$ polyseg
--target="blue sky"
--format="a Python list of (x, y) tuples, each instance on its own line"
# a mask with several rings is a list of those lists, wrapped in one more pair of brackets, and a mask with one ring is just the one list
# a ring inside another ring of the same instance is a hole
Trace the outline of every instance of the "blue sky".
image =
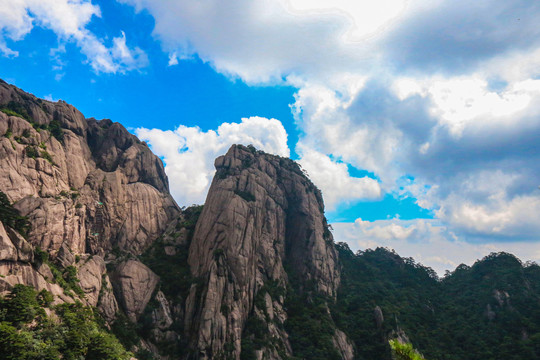
[(113, 119), (146, 141), (165, 162), (173, 195), (182, 206), (203, 202), (213, 171), (213, 159), (234, 143), (251, 143), (265, 151), (297, 159), (323, 193), (336, 241), (346, 241), (355, 249), (385, 245), (440, 271), (470, 262), (493, 251), (511, 251), (526, 260), (540, 260), (540, 69), (539, 2), (386, 0), (374, 4), (366, 1), (288, 0), (247, 1), (83, 0), (23, 0), (4, 4), (0, 10), (0, 77), (39, 97), (70, 102), (88, 117)]

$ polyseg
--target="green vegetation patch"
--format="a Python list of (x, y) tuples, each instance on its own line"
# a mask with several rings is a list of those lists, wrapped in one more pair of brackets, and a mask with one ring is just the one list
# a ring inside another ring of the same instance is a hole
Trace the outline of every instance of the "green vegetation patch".
[(395, 360), (426, 360), (421, 354), (416, 351), (410, 343), (401, 343), (399, 340), (395, 339), (388, 342), (392, 350), (392, 358)]
[[(332, 315), (338, 328), (344, 331), (355, 344), (358, 359), (392, 360), (392, 350), (388, 342), (398, 332), (404, 333), (419, 352), (428, 359), (449, 360), (517, 359), (526, 360), (540, 359), (540, 272), (540, 267), (535, 264), (523, 264), (512, 255), (504, 253), (491, 254), (472, 266), (462, 265), (440, 280), (432, 269), (425, 267), (409, 258), (402, 258), (392, 251), (381, 248), (352, 253), (346, 244), (340, 243), (337, 247), (342, 265), (341, 283), (336, 304), (331, 307)], [(374, 312), (377, 305), (382, 311), (384, 322), (378, 324)]]
[(328, 312), (328, 305), (329, 299), (325, 296), (315, 291), (302, 291), (290, 289), (287, 295), (285, 305), (287, 311), (288, 317), (285, 323), (285, 328), (290, 335), (289, 339), (292, 347), (295, 358), (302, 359), (325, 360), (342, 360), (341, 356), (335, 347), (332, 340), (335, 332), (336, 327)]
[(252, 202), (256, 200), (255, 196), (251, 193), (247, 191), (238, 190), (234, 190), (234, 193), (242, 198), (246, 201), (248, 202)]
[(26, 236), (31, 226), (26, 216), (21, 216), (18, 210), (13, 207), (7, 196), (4, 192), (0, 191), (0, 220), (4, 225), (12, 228), (17, 231), (24, 236)]
[(9, 103), (5, 105), (0, 107), (0, 111), (4, 112), (7, 115), (11, 116), (15, 116), (26, 120), (29, 121), (31, 120), (29, 115), (28, 110), (25, 106), (20, 103), (14, 102), (15, 101), (10, 101)]
[[(49, 301), (52, 295), (43, 291), (39, 293), (32, 287), (19, 284), (13, 287), (11, 293), (4, 298), (0, 298), (0, 352), (2, 359), (11, 360), (51, 360), (56, 359), (77, 360), (81, 359), (94, 360), (129, 360), (133, 355), (125, 350), (115, 337), (104, 328), (101, 321), (91, 308), (85, 307), (80, 303), (59, 305), (51, 307)], [(49, 317), (45, 311), (48, 306), (52, 313)]]
[(38, 246), (34, 251), (34, 261), (36, 265), (41, 265), (39, 264), (44, 263), (48, 265), (55, 279), (50, 279), (64, 289), (68, 295), (72, 291), (81, 297), (86, 296), (79, 284), (79, 280), (77, 277), (77, 268), (74, 266), (67, 266), (66, 268), (62, 269), (50, 260), (48, 252), (42, 251)]
[(29, 146), (26, 146), (25, 151), (26, 156), (30, 158), (35, 159), (39, 157), (39, 153), (35, 146), (31, 145), (27, 145)]
[[(170, 233), (166, 237), (178, 238), (184, 228), (187, 232), (185, 242), (165, 241), (161, 238), (157, 239), (138, 259), (147, 266), (161, 278), (157, 289), (162, 291), (171, 304), (182, 306), (190, 291), (192, 285), (197, 283), (198, 297), (202, 291), (201, 280), (192, 276), (187, 260), (189, 251), (189, 246), (193, 237), (196, 225), (204, 206), (195, 205), (182, 209), (182, 216)], [(126, 339), (125, 345), (131, 345), (137, 337), (149, 338), (149, 330), (152, 325), (152, 311), (159, 305), (153, 296), (135, 328), (125, 327), (125, 321), (117, 320), (123, 322), (115, 326), (116, 330), (124, 329), (119, 333), (120, 339)], [(176, 358), (186, 355), (187, 349), (186, 338), (182, 337), (179, 341), (157, 344), (161, 354)], [(170, 329), (180, 334), (183, 334), (183, 321), (172, 323)], [(165, 251), (165, 247), (173, 247), (174, 251), (168, 255)], [(150, 354), (140, 352), (139, 356), (150, 359)]]

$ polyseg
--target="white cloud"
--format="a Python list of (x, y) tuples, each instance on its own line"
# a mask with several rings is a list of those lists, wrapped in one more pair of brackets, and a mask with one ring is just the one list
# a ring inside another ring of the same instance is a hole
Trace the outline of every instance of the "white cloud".
[[(164, 50), (170, 53), (176, 51), (178, 55), (189, 56), (196, 53), (201, 59), (210, 63), (219, 71), (250, 83), (269, 82), (279, 82), (290, 75), (327, 77), (352, 69), (360, 69), (377, 50), (360, 40), (387, 27), (404, 9), (405, 0), (386, 0), (377, 6), (363, 2), (337, 1), (323, 1), (309, 2), (296, 0), (254, 1), (247, 0), (227, 1), (211, 0), (202, 2), (151, 0), (120, 0), (135, 6), (138, 10), (147, 9), (156, 19), (154, 35), (162, 41)], [(383, 6), (392, 3), (391, 7)]]
[(19, 56), (18, 52), (7, 48), (6, 39), (17, 41), (21, 40), (35, 27), (42, 27), (53, 31), (61, 41), (74, 42), (81, 50), (92, 67), (96, 72), (113, 73), (129, 71), (146, 66), (148, 62), (146, 55), (140, 48), (129, 48), (126, 44), (126, 38), (124, 32), (120, 37), (114, 37), (112, 46), (108, 47), (87, 28), (93, 17), (101, 17), (100, 7), (92, 4), (90, 0), (0, 0), (0, 51), (6, 56)]
[(302, 128), (305, 135), (301, 139), (300, 147), (305, 151), (308, 149), (333, 156), (359, 169), (367, 170), (374, 173), (381, 179), (383, 187), (388, 189), (398, 175), (391, 164), (402, 138), (402, 132), (391, 124), (393, 123), (381, 113), (379, 118), (374, 121), (369, 121), (370, 114), (358, 113), (351, 107), (365, 86), (365, 79), (351, 77), (342, 79), (341, 89), (334, 90), (335, 86), (313, 85), (307, 82), (295, 95), (295, 103), (291, 106), (297, 122)]
[(347, 19), (350, 23), (344, 35), (344, 39), (348, 42), (358, 42), (375, 33), (381, 30), (384, 26), (388, 26), (391, 21), (397, 17), (405, 10), (407, 3), (405, 0), (382, 0), (376, 3), (356, 1), (338, 0), (284, 0), (283, 2), (287, 10), (299, 16), (312, 15), (323, 15), (333, 14), (340, 15)]
[(301, 158), (299, 162), (309, 175), (310, 178), (314, 183), (322, 192), (327, 210), (334, 210), (337, 205), (341, 203), (352, 203), (359, 200), (367, 200), (380, 198), (382, 192), (378, 181), (366, 176), (361, 178), (351, 177), (346, 164), (334, 161), (327, 156), (314, 150), (297, 146), (297, 150)]
[(507, 241), (475, 243), (467, 242), (457, 239), (453, 233), (438, 220), (421, 219), (413, 220), (379, 220), (371, 222), (358, 219), (353, 223), (333, 223), (334, 233), (335, 242), (347, 242), (353, 251), (385, 247), (396, 250), (398, 254), (404, 257), (413, 257), (416, 261), (433, 268), (440, 275), (444, 275), (446, 270), (453, 271), (459, 264), (464, 263), (470, 266), (477, 260), (482, 258), (492, 252), (504, 251), (513, 253), (523, 261), (540, 261), (540, 249), (536, 242), (512, 241)]
[(54, 99), (52, 95), (53, 94), (48, 94), (49, 95), (45, 95), (43, 98), (48, 101), (53, 102), (57, 102), (58, 100), (59, 99)]
[(175, 52), (173, 52), (169, 54), (169, 57), (168, 66), (171, 66), (178, 65), (179, 62), (177, 53)]
[(215, 158), (225, 153), (232, 144), (250, 144), (264, 151), (282, 156), (290, 156), (287, 144), (287, 134), (280, 121), (258, 117), (242, 118), (241, 123), (222, 123), (217, 130), (202, 131), (199, 127), (188, 127), (180, 125), (175, 131), (139, 128), (135, 130), (137, 136), (143, 140), (148, 142), (154, 153), (161, 157), (165, 163), (165, 169), (171, 184), (171, 193), (179, 204), (184, 205), (199, 204), (204, 203), (207, 191), (215, 171), (213, 164)]
[[(433, 222), (406, 224), (401, 222), (390, 228), (364, 227), (362, 233), (390, 240), (435, 236), (441, 244), (451, 241), (457, 258), (459, 252), (481, 253), (476, 246), (456, 241), (450, 232), (464, 241), (488, 241), (490, 237), (501, 240), (535, 238), (540, 220), (538, 185), (540, 177), (540, 67), (540, 28), (537, 23), (540, 6), (537, 2), (493, 0), (480, 2), (464, 1), (413, 1), (387, 0), (377, 3), (317, 0), (313, 1), (298, 0), (173, 2), (164, 0), (121, 0), (151, 13), (156, 21), (154, 34), (170, 57), (170, 65), (195, 54), (220, 72), (249, 83), (286, 83), (298, 88), (292, 109), (301, 137), (296, 149), (314, 182), (322, 188), (329, 207), (355, 199), (376, 197), (377, 191), (415, 196), (420, 206), (431, 209), (439, 218)], [(373, 173), (379, 180), (351, 178), (345, 164)], [(207, 162), (211, 164), (214, 155), (207, 155)], [(403, 178), (414, 180), (404, 185)], [(433, 245), (432, 259), (437, 256)]]
[(513, 173), (506, 174), (500, 170), (490, 171), (477, 171), (467, 177), (461, 179), (460, 184), (455, 186), (452, 192), (446, 197), (440, 196), (439, 202), (440, 206), (436, 213), (438, 217), (454, 227), (471, 236), (488, 234), (492, 236), (519, 239), (537, 239), (540, 232), (540, 193), (533, 188), (531, 192), (521, 193), (511, 196), (511, 187), (520, 181), (521, 174)]
[[(424, 80), (417, 80), (409, 78), (397, 79), (394, 84), (394, 90), (399, 99), (403, 101), (412, 95), (419, 95), (423, 97), (428, 97), (431, 105), (430, 109), (432, 116), (438, 120), (439, 124), (448, 128), (451, 134), (460, 137), (467, 126), (476, 125), (482, 121), (484, 126), (503, 125), (510, 123), (513, 125), (523, 117), (522, 111), (528, 109), (533, 99), (540, 100), (540, 80), (533, 80), (529, 79), (511, 84), (508, 89), (499, 92), (489, 90), (487, 80), (478, 74), (473, 75), (448, 78), (437, 77)], [(532, 109), (537, 115), (540, 111), (540, 106)]]

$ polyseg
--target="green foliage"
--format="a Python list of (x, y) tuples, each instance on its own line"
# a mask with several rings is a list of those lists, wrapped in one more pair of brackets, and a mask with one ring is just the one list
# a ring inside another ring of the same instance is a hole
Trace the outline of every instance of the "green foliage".
[(86, 354), (86, 360), (110, 360), (125, 359), (129, 355), (114, 336), (108, 333), (104, 332), (98, 332), (92, 334), (89, 341), (88, 350)]
[(42, 150), (40, 153), (42, 158), (43, 158), (48, 161), (51, 165), (55, 165), (55, 163), (52, 157), (52, 155), (45, 150)]
[(399, 340), (395, 339), (393, 340), (389, 340), (389, 344), (392, 350), (392, 356), (394, 360), (425, 360), (413, 347), (411, 343), (401, 343)]
[(96, 318), (91, 308), (87, 307), (83, 307), (79, 302), (74, 304), (63, 304), (58, 306), (56, 310), (62, 322), (64, 329), (62, 345), (60, 351), (64, 359), (78, 359), (82, 357), (89, 359), (128, 359), (132, 356), (122, 346), (115, 337), (100, 328)]
[(38, 303), (41, 307), (50, 307), (50, 306), (54, 299), (53, 295), (48, 291), (44, 289), (38, 293), (36, 298)]
[(184, 245), (176, 245), (176, 255), (166, 255), (164, 248), (165, 245), (160, 241), (156, 241), (140, 258), (142, 262), (150, 268), (155, 273), (160, 276), (160, 287), (164, 294), (172, 298), (179, 296), (186, 298), (193, 281), (187, 260), (188, 252), (189, 247)]
[(40, 303), (45, 299), (48, 303), (50, 293), (44, 292), (37, 293), (33, 287), (21, 285), (16, 285), (5, 299), (0, 299), (0, 354), (2, 359), (33, 360), (52, 360), (56, 359), (77, 360), (81, 359), (104, 360), (127, 360), (133, 355), (126, 351), (114, 336), (101, 326), (92, 309), (79, 303), (59, 305), (53, 308), (55, 313), (54, 318), (48, 318)]
[(334, 346), (332, 341), (336, 327), (329, 314), (327, 305), (328, 299), (321, 294), (314, 291), (306, 292), (308, 291), (301, 292), (297, 290), (289, 289), (285, 304), (287, 311), (288, 317), (285, 323), (285, 328), (290, 335), (289, 339), (295, 356), (300, 359), (327, 360), (339, 360), (342, 358)]
[(135, 355), (138, 360), (157, 360), (151, 352), (145, 349), (140, 349)]
[(234, 190), (234, 193), (239, 196), (241, 197), (248, 202), (252, 202), (256, 200), (255, 196), (251, 193), (247, 191), (238, 190)]
[(246, 322), (243, 335), (241, 347), (242, 360), (252, 359), (256, 359), (254, 350), (259, 350), (270, 345), (270, 342), (268, 338), (268, 328), (265, 322), (256, 316), (251, 315)]
[[(432, 269), (416, 264), (412, 259), (402, 258), (393, 252), (382, 248), (353, 254), (345, 244), (337, 244), (343, 271), (337, 302), (331, 309), (336, 325), (345, 332), (356, 345), (358, 359), (392, 359), (391, 349), (387, 341), (398, 328), (404, 332), (419, 351), (430, 359), (444, 360), (525, 359), (540, 359), (540, 348), (535, 339), (540, 339), (540, 269), (535, 263), (524, 266), (512, 255), (502, 253), (490, 255), (470, 267), (462, 265), (442, 279), (438, 279)], [(377, 305), (381, 307), (385, 320), (380, 327), (375, 323), (374, 309)]]
[(17, 284), (13, 288), (10, 294), (0, 302), (0, 306), (3, 310), (3, 320), (7, 321), (17, 327), (32, 320), (39, 315), (40, 317), (44, 314), (38, 302), (36, 292), (33, 287)]
[(214, 249), (213, 253), (214, 259), (218, 259), (224, 255), (224, 250), (219, 248), (218, 249)]
[(24, 359), (26, 358), (25, 354), (27, 351), (28, 344), (29, 342), (27, 338), (24, 334), (20, 332), (9, 322), (2, 321), (0, 324), (0, 354), (2, 354), (2, 358), (8, 360), (13, 360)]
[(58, 119), (54, 118), (48, 125), (48, 129), (53, 137), (55, 137), (58, 141), (63, 142), (64, 138), (64, 134), (61, 125), (60, 121)]
[(20, 114), (14, 111), (7, 108), (0, 108), (0, 111), (4, 112), (6, 115), (19, 117), (22, 118), (24, 117)]
[(1, 107), (0, 106), (0, 111), (4, 112), (7, 115), (11, 116), (15, 116), (29, 121), (30, 119), (29, 115), (27, 110), (22, 104), (12, 101), (5, 105)]
[(277, 280), (267, 280), (263, 286), (259, 290), (256, 295), (254, 301), (255, 306), (259, 309), (264, 311), (267, 318), (266, 320), (269, 321), (268, 313), (266, 315), (266, 308), (265, 297), (268, 293), (272, 299), (278, 299), (286, 296), (286, 289), (282, 286), (281, 286)]
[[(182, 208), (183, 212), (183, 220), (178, 222), (176, 225), (176, 230), (179, 230), (185, 227), (191, 235), (193, 234), (196, 224), (201, 213), (203, 209), (203, 205), (194, 205), (187, 208)], [(191, 239), (188, 235), (188, 243)]]
[(77, 277), (77, 268), (73, 266), (69, 266), (63, 269), (61, 269), (53, 262), (49, 259), (49, 254), (38, 247), (34, 250), (34, 263), (39, 264), (44, 263), (48, 265), (55, 279), (49, 279), (56, 283), (63, 288), (68, 295), (72, 291), (78, 295), (82, 297), (85, 295), (79, 284), (79, 280)]
[[(12, 101), (6, 105), (0, 108), (0, 112), (1, 111), (8, 115), (12, 116), (16, 116), (26, 120), (38, 131), (42, 129), (48, 130), (58, 141), (63, 142), (64, 137), (64, 133), (62, 128), (61, 123), (58, 118), (58, 114), (56, 112), (53, 119), (49, 124), (43, 125), (39, 125), (33, 122), (29, 114), (29, 110), (23, 103), (19, 103)], [(28, 137), (30, 133), (26, 136), (23, 132), (23, 137)]]
[(7, 196), (4, 192), (0, 191), (0, 220), (4, 225), (12, 228), (17, 231), (25, 237), (30, 229), (30, 224), (27, 217), (21, 216), (18, 210), (13, 207)]
[[(202, 289), (200, 279), (193, 278), (187, 261), (190, 243), (199, 217), (203, 209), (203, 206), (194, 205), (190, 207), (182, 209), (182, 216), (170, 233), (165, 235), (166, 241), (161, 238), (157, 240), (139, 257), (140, 261), (146, 265), (161, 278), (157, 289), (162, 291), (171, 303), (181, 305), (188, 295), (192, 285), (197, 284), (198, 295)], [(124, 325), (114, 327), (116, 335), (128, 346), (141, 336), (148, 337), (148, 331), (152, 322), (151, 312), (157, 304), (152, 298), (141, 317), (138, 326), (129, 330), (128, 334), (122, 334), (122, 328), (130, 329)], [(184, 339), (177, 342), (159, 344), (160, 353), (176, 358), (184, 353), (187, 348), (187, 344), (183, 343)], [(186, 242), (170, 241), (170, 238), (175, 239), (183, 229), (187, 230)], [(183, 332), (183, 322), (179, 321), (172, 324), (171, 329), (179, 333)], [(173, 255), (168, 255), (165, 251), (166, 246), (174, 248)]]
[(26, 156), (31, 157), (29, 158), (35, 159), (39, 157), (39, 155), (38, 151), (35, 146), (31, 145), (27, 145), (25, 149)]
[(137, 333), (136, 329), (137, 329), (136, 325), (131, 322), (123, 312), (117, 312), (115, 320), (111, 327), (111, 331), (115, 334), (116, 338), (128, 349), (130, 349), (134, 346), (138, 344), (140, 339)]
[[(154, 272), (160, 276), (160, 288), (166, 296), (173, 299), (179, 297), (186, 298), (189, 292), (190, 287), (195, 281), (191, 274), (187, 260), (189, 247), (195, 228), (198, 219), (204, 206), (195, 205), (183, 210), (183, 220), (178, 222), (176, 226), (176, 230), (180, 230), (184, 227), (187, 231), (187, 243), (180, 245), (165, 244), (161, 238), (154, 242), (150, 248), (140, 256), (140, 260)], [(165, 252), (165, 246), (175, 246), (175, 255), (167, 255)]]
[(247, 147), (247, 148), (252, 154), (256, 154), (257, 152), (256, 148), (251, 144), (250, 143)]
[(40, 264), (44, 263), (49, 264), (49, 255), (47, 252), (43, 251), (38, 247), (36, 247), (36, 248), (34, 251), (34, 261), (38, 264)]
[(11, 137), (13, 133), (12, 134), (12, 130), (13, 129), (9, 128), (5, 131), (7, 132), (3, 135), (7, 138), (10, 138)]
[(77, 268), (74, 266), (69, 266), (64, 269), (63, 275), (62, 275), (65, 280), (67, 287), (68, 290), (72, 290), (77, 294), (80, 296), (84, 296), (85, 295), (79, 284), (79, 280), (77, 277)]

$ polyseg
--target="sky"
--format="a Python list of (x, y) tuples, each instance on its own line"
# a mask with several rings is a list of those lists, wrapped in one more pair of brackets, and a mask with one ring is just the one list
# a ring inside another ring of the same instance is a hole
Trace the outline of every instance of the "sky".
[(336, 241), (346, 241), (353, 251), (384, 245), (443, 274), (461, 263), (470, 264), (491, 252), (508, 251), (524, 260), (540, 261), (540, 24), (540, 2), (527, 0), (381, 0), (377, 2), (361, 0), (198, 0), (0, 0), (0, 78), (49, 101), (66, 100), (89, 117), (113, 119), (148, 143), (165, 164), (173, 196), (181, 207), (203, 203), (214, 172), (213, 160), (235, 143), (252, 144), (263, 151), (296, 159), (323, 193), (327, 217), (332, 224)]

